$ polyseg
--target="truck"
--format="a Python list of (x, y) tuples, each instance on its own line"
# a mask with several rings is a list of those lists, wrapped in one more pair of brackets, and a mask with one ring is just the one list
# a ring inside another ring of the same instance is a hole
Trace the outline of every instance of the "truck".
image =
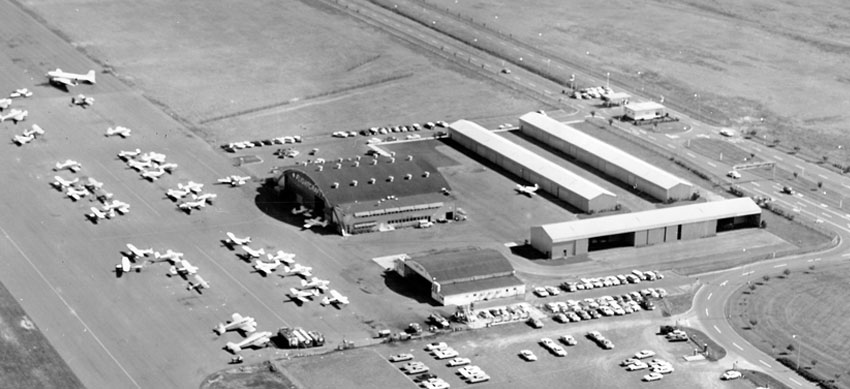
[(299, 327), (292, 328), (288, 327), (281, 327), (278, 332), (278, 336), (285, 347), (292, 348), (304, 348), (319, 347), (324, 345), (325, 341), (323, 334), (317, 331), (307, 331)]
[(429, 317), (429, 322), (435, 325), (440, 328), (448, 328), (450, 325), (449, 321), (441, 315), (437, 313), (432, 313)]

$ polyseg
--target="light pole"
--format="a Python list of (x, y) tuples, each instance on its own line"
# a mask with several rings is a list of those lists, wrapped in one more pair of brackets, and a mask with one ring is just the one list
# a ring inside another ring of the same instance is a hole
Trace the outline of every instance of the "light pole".
[(701, 115), (701, 103), (699, 94), (696, 94), (695, 92), (694, 97), (696, 98), (698, 105), (698, 119)]
[(609, 88), (610, 86), (610, 72), (606, 72), (606, 88)]
[(643, 93), (644, 89), (644, 79), (642, 77), (642, 72), (638, 71), (637, 74), (639, 78), (641, 81), (641, 90)]
[(792, 339), (795, 339), (797, 344), (797, 356), (795, 365), (798, 370), (799, 368), (800, 349), (799, 344), (799, 339), (797, 339), (797, 335), (796, 334), (792, 334)]

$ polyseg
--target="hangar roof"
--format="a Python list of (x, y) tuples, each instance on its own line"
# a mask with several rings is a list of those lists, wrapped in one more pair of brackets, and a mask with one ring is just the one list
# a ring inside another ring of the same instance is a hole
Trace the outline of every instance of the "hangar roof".
[(731, 199), (678, 206), (646, 211), (593, 218), (543, 225), (531, 228), (541, 228), (552, 239), (553, 243), (565, 242), (594, 237), (604, 236), (681, 224), (694, 223), (725, 218), (757, 214), (761, 214), (761, 208), (753, 202), (749, 197)]
[(578, 175), (512, 142), (473, 122), (465, 120), (460, 120), (450, 124), (450, 133), (459, 133), (492, 150), (507, 159), (511, 160), (567, 189), (588, 200), (594, 199), (600, 196), (606, 196), (617, 197), (613, 193)]
[(408, 261), (415, 261), (425, 269), (435, 282), (446, 285), (456, 281), (461, 281), (476, 278), (484, 278), (496, 275), (506, 275), (513, 274), (514, 269), (508, 260), (498, 251), (491, 249), (483, 249), (479, 250), (466, 250), (441, 253), (408, 259)]
[(533, 112), (520, 116), (521, 129), (525, 132), (525, 123), (529, 124), (553, 137), (558, 138), (606, 161), (629, 173), (653, 183), (665, 189), (669, 190), (678, 185), (684, 185), (691, 186), (691, 184), (670, 173), (644, 161), (622, 150), (583, 132), (540, 113)]

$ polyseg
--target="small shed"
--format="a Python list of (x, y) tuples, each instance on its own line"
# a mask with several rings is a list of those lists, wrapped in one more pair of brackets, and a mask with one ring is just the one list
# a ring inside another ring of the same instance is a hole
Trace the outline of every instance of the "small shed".
[(647, 120), (663, 117), (667, 115), (665, 106), (659, 103), (650, 101), (648, 102), (629, 103), (624, 105), (624, 116), (628, 119), (636, 121)]

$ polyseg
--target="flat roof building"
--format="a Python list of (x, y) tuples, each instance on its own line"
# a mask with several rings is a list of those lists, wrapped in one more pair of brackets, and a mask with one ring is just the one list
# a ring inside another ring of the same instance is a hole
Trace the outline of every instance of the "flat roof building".
[(663, 117), (667, 115), (666, 107), (659, 103), (650, 101), (646, 102), (641, 102), (629, 103), (624, 106), (624, 116), (628, 119), (635, 121), (640, 121)]
[(519, 117), (520, 130), (525, 134), (609, 176), (614, 178), (640, 192), (646, 193), (661, 201), (689, 199), (693, 192), (692, 184), (674, 175), (601, 140), (543, 114), (532, 112)]
[(583, 211), (590, 213), (614, 209), (618, 203), (615, 194), (576, 174), (502, 137), (471, 121), (460, 120), (448, 125), (451, 139), (469, 150), (528, 182), (538, 184), (542, 190)]

